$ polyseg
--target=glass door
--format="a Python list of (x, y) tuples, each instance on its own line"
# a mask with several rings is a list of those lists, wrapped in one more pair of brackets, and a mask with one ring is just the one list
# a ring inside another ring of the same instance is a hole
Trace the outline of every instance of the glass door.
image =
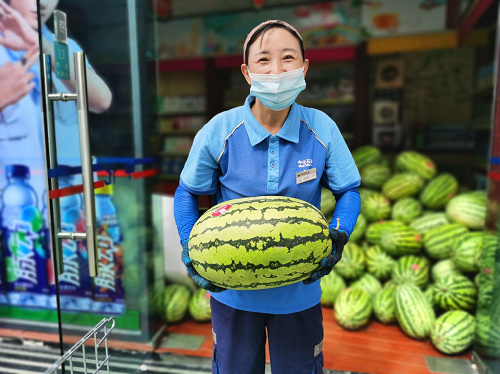
[[(40, 89), (43, 117), (39, 130), (42, 147), (43, 183), (36, 187), (26, 182), (27, 169), (16, 165), (9, 171), (26, 189), (31, 188), (42, 200), (41, 214), (49, 241), (39, 244), (46, 249), (48, 269), (46, 300), (47, 309), (54, 311), (50, 316), (58, 323), (63, 350), (74, 344), (103, 318), (114, 317), (116, 325), (108, 341), (110, 348), (138, 349), (146, 355), (162, 332), (162, 325), (152, 317), (149, 307), (155, 281), (163, 279), (162, 269), (154, 266), (162, 263), (160, 238), (153, 225), (155, 213), (149, 178), (158, 173), (157, 160), (149, 156), (143, 140), (147, 138), (146, 94), (144, 52), (138, 41), (144, 35), (142, 2), (134, 0), (120, 1), (39, 0), (38, 36), (40, 43)], [(122, 363), (123, 368), (140, 367), (142, 354)]]

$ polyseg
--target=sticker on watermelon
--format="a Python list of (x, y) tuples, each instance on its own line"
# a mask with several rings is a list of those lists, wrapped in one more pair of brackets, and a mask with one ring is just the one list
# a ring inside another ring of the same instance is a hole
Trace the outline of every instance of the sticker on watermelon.
[(232, 205), (231, 204), (227, 204), (227, 205), (222, 206), (218, 208), (213, 212), (212, 213), (212, 217), (218, 217), (224, 215), (230, 209)]

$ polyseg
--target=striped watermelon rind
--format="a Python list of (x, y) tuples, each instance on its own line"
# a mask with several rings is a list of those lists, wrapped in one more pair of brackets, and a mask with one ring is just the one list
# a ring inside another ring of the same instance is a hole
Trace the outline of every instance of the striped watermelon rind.
[(210, 294), (205, 289), (201, 288), (194, 292), (189, 302), (189, 306), (188, 307), (189, 313), (193, 319), (199, 322), (207, 322), (211, 320), (211, 315)]
[(385, 165), (381, 164), (371, 164), (362, 169), (360, 173), (361, 179), (361, 185), (371, 189), (378, 189), (389, 179), (391, 175), (391, 171), (389, 167)]
[(407, 172), (415, 173), (425, 180), (430, 180), (435, 176), (437, 171), (435, 163), (427, 156), (418, 152), (412, 151), (404, 151), (397, 155), (395, 161), (396, 167), (400, 170)]
[(163, 294), (163, 302), (162, 302), (164, 310), (163, 314), (167, 323), (175, 323), (181, 321), (185, 316), (188, 310), (190, 297), (191, 293), (188, 287), (184, 285), (180, 284), (173, 284), (165, 287)]
[(385, 280), (391, 277), (391, 273), (395, 263), (395, 260), (384, 251), (383, 251), (379, 245), (374, 246), (370, 247), (365, 251), (366, 264), (368, 272), (373, 275), (377, 278), (381, 280)]
[(383, 195), (379, 193), (372, 194), (362, 201), (361, 208), (361, 213), (365, 216), (367, 220), (371, 222), (381, 220), (390, 217), (391, 211), (391, 202)]
[(417, 286), (421, 289), (423, 289), (427, 286), (429, 279), (429, 275), (430, 265), (429, 260), (421, 256), (407, 255), (401, 257), (397, 262), (392, 271), (392, 278), (397, 285), (409, 283)]
[(395, 202), (392, 208), (392, 219), (398, 221), (408, 224), (421, 215), (422, 211), (422, 206), (420, 202), (416, 199), (412, 197), (408, 197), (399, 200)]
[(379, 280), (375, 277), (368, 273), (366, 273), (357, 280), (351, 283), (350, 288), (361, 288), (369, 294), (371, 299), (373, 299), (377, 292), (381, 290), (382, 286)]
[(352, 242), (356, 242), (360, 241), (363, 237), (365, 233), (368, 224), (366, 219), (363, 214), (360, 213), (357, 219), (357, 221), (353, 231), (352, 232), (349, 239)]
[(476, 322), (475, 348), (479, 353), (488, 357), (495, 358), (500, 358), (500, 325), (492, 321), (488, 316), (482, 315), (478, 315)]
[(395, 287), (385, 287), (377, 293), (373, 301), (373, 311), (377, 319), (384, 324), (388, 324), (396, 321), (395, 311), (394, 296)]
[(337, 274), (335, 270), (332, 270), (329, 274), (322, 278), (321, 278), (320, 282), (322, 293), (320, 304), (326, 307), (332, 307), (341, 291), (346, 288), (346, 284), (342, 277)]
[(318, 269), (321, 260), (331, 254), (332, 242), (329, 236), (328, 222), (317, 208), (303, 200), (279, 196), (260, 196), (226, 201), (208, 210), (201, 216), (192, 229), (189, 240), (189, 253), (194, 267), (200, 275), (220, 287), (237, 290), (270, 288), (282, 286), (298, 282), (307, 278)]
[(464, 276), (458, 275), (453, 275), (436, 280), (434, 287), (434, 301), (439, 307), (445, 310), (465, 310), (472, 311), (476, 307), (477, 295), (477, 289), (473, 282)]
[(398, 226), (399, 227), (404, 225), (402, 222), (396, 221), (386, 220), (388, 221), (382, 221), (371, 223), (367, 228), (365, 235), (366, 241), (371, 244), (380, 244), (382, 231), (383, 231), (389, 228)]
[(423, 243), (428, 256), (436, 260), (444, 259), (450, 257), (453, 248), (453, 244), (456, 239), (468, 233), (468, 229), (464, 225), (457, 223), (452, 223), (444, 225), (432, 229), (426, 232), (423, 237)]
[(337, 321), (343, 328), (351, 330), (359, 329), (366, 325), (369, 322), (372, 311), (372, 306), (369, 294), (361, 288), (347, 288), (341, 292), (336, 301), (335, 305), (334, 314)]
[(443, 173), (432, 179), (423, 189), (420, 195), (421, 202), (427, 207), (431, 209), (436, 209), (443, 208), (447, 203), (450, 200), (454, 197), (458, 190), (459, 186), (457, 179), (451, 174), (447, 173)]
[(396, 257), (411, 254), (417, 254), (421, 252), (422, 244), (421, 235), (415, 230), (405, 225), (397, 226), (386, 228), (381, 233), (380, 247), (385, 251), (390, 255)]
[(380, 150), (376, 147), (371, 145), (365, 145), (353, 150), (352, 155), (353, 158), (358, 170), (362, 170), (365, 167), (371, 164), (376, 163), (382, 158), (382, 154)]
[(457, 310), (455, 311), (448, 311), (437, 318), (431, 332), (431, 339), (434, 346), (441, 352), (447, 354), (457, 354), (470, 347), (474, 339), (476, 325), (476, 321), (474, 317), (465, 311)]
[(416, 230), (420, 233), (423, 234), (432, 229), (450, 223), (445, 212), (425, 212), (422, 216), (417, 218), (409, 224), (410, 227)]
[(365, 270), (366, 263), (365, 262), (365, 255), (362, 249), (355, 243), (348, 242), (344, 247), (341, 260), (335, 265), (335, 269), (338, 274), (347, 280), (353, 280), (358, 278), (362, 276)]
[(484, 234), (481, 232), (472, 232), (464, 235), (455, 240), (451, 254), (452, 261), (458, 270), (464, 273), (476, 273), (479, 271), (478, 260), (481, 256)]
[(452, 275), (461, 275), (460, 271), (456, 267), (452, 259), (448, 258), (449, 259), (444, 259), (437, 262), (433, 265), (431, 270), (431, 274), (433, 281), (435, 281), (440, 278), (446, 277)]
[(460, 194), (452, 198), (446, 205), (446, 213), (449, 219), (454, 222), (460, 223), (471, 229), (484, 229), (485, 225), (487, 208), (487, 200), (486, 193), (482, 191), (475, 192)]
[(418, 194), (422, 188), (424, 184), (424, 180), (418, 175), (414, 173), (407, 172), (405, 173), (396, 174), (384, 183), (382, 187), (382, 193), (386, 196), (393, 201)]
[(409, 336), (416, 339), (424, 339), (429, 336), (435, 320), (435, 313), (432, 306), (426, 298), (424, 294), (417, 286), (410, 284), (405, 284), (396, 287), (394, 295), (396, 316), (397, 321), (404, 332)]

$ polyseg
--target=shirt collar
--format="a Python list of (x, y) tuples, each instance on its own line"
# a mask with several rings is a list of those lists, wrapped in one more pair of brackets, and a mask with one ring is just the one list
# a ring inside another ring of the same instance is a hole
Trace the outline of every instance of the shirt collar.
[[(254, 146), (270, 136), (272, 135), (261, 126), (252, 113), (250, 104), (255, 100), (255, 96), (249, 95), (245, 101), (244, 110), (244, 119), (245, 127), (249, 137), (251, 145)], [(300, 106), (294, 102), (287, 118), (283, 126), (276, 136), (288, 141), (295, 143), (298, 143), (299, 139), (300, 119)]]

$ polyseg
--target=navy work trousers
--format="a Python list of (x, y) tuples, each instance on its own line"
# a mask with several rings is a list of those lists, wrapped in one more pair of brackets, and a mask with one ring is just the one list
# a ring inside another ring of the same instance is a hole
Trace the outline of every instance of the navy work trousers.
[(234, 309), (211, 298), (212, 322), (214, 337), (214, 344), (212, 360), (212, 374), (265, 374), (265, 355), (266, 329), (268, 336), (272, 374), (323, 374), (323, 362), (322, 343), (323, 339), (322, 310), (320, 304), (300, 312), (288, 314), (270, 314), (250, 312)]

